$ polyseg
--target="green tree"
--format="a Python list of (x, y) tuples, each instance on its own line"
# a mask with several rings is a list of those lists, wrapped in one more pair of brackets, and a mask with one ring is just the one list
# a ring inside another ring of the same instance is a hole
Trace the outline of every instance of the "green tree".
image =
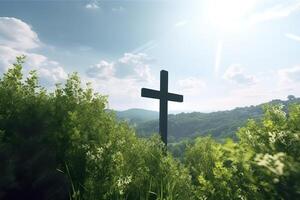
[(0, 157), (3, 161), (0, 166), (0, 198), (11, 199), (67, 199), (69, 196), (74, 199), (184, 199), (192, 197), (192, 188), (188, 171), (185, 167), (168, 154), (165, 155), (163, 145), (158, 136), (148, 140), (137, 138), (133, 130), (125, 123), (121, 123), (116, 120), (114, 114), (106, 111), (107, 105), (107, 97), (93, 92), (90, 84), (81, 88), (81, 82), (77, 74), (71, 74), (64, 85), (58, 83), (54, 92), (48, 92), (38, 84), (36, 72), (32, 71), (27, 78), (23, 79), (22, 65), (25, 61), (25, 57), (18, 57), (16, 63), (3, 76), (0, 81)]
[(255, 172), (254, 175), (261, 194), (263, 194), (266, 199), (300, 199), (300, 153), (299, 149), (300, 145), (300, 131), (299, 127), (300, 117), (300, 105), (293, 104), (289, 108), (288, 113), (284, 112), (282, 105), (268, 106), (264, 106), (265, 114), (262, 120), (257, 122), (250, 120), (246, 127), (242, 128), (238, 133), (241, 141), (241, 145), (247, 145), (254, 153), (252, 167)]
[(185, 161), (193, 178), (193, 182), (196, 187), (196, 196), (200, 199), (258, 199), (257, 189), (252, 179), (252, 173), (249, 164), (249, 160), (251, 157), (251, 152), (249, 152), (244, 148), (241, 147), (236, 143), (231, 140), (227, 140), (225, 144), (218, 143), (209, 137), (204, 138), (197, 138), (195, 144), (189, 147), (186, 152)]

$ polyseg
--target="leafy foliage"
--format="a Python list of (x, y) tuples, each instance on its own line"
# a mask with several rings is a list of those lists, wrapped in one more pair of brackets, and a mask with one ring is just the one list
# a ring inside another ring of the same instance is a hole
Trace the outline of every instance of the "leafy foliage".
[(38, 79), (34, 70), (24, 79), (22, 72), (23, 57), (18, 57), (16, 63), (3, 76), (0, 80), (0, 148), (0, 199), (170, 199), (300, 199), (300, 104), (291, 104), (288, 111), (282, 105), (265, 105), (264, 110), (264, 117), (260, 120), (251, 120), (237, 132), (238, 142), (228, 139), (221, 144), (210, 137), (197, 138), (193, 140), (186, 140), (176, 144), (172, 144), (167, 152), (158, 135), (148, 138), (140, 138), (135, 135), (135, 131), (125, 122), (119, 122), (113, 113), (107, 111), (107, 97), (93, 92), (89, 83), (83, 88), (77, 73), (71, 74), (64, 85), (58, 84), (53, 92), (48, 92), (38, 84)]
[(70, 75), (65, 85), (58, 85), (54, 93), (47, 93), (45, 89), (39, 86), (37, 77), (34, 71), (24, 81), (22, 73), (22, 67), (25, 57), (18, 57), (16, 63), (3, 77), (0, 81), (0, 134), (0, 156), (2, 161), (0, 173), (0, 198), (11, 199), (65, 199), (70, 195), (75, 199), (81, 198), (88, 199), (138, 199), (142, 198), (149, 199), (162, 199), (167, 195), (175, 199), (187, 198), (191, 192), (190, 178), (187, 169), (169, 155), (165, 156), (163, 145), (157, 137), (147, 140), (137, 138), (133, 130), (125, 123), (119, 123), (112, 114), (105, 111), (107, 100), (105, 96), (94, 93), (89, 84), (83, 89), (77, 73)]

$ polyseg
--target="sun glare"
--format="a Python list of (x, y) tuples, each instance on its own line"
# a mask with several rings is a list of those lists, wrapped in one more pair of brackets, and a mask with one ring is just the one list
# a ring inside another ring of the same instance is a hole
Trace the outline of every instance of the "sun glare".
[(247, 21), (249, 17), (254, 11), (254, 9), (258, 1), (259, 0), (209, 0), (208, 3), (206, 11), (207, 11), (206, 17), (208, 21), (212, 26), (220, 31), (225, 32), (238, 32), (242, 30), (246, 25), (247, 27)]

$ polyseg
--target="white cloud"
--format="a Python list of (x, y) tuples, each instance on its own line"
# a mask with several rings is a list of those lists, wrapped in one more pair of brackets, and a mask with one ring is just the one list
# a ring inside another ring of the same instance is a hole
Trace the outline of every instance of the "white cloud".
[(282, 4), (278, 4), (272, 7), (267, 9), (260, 13), (257, 13), (251, 16), (250, 19), (251, 24), (255, 24), (261, 22), (278, 19), (284, 18), (289, 16), (293, 13), (300, 10), (300, 1), (296, 0), (298, 1), (294, 1), (291, 3), (290, 1), (286, 1), (289, 3)]
[(131, 53), (125, 53), (124, 56), (119, 59), (120, 64), (121, 63), (128, 64), (140, 64), (151, 61), (153, 60), (146, 55), (148, 54), (140, 53), (135, 54)]
[(190, 77), (185, 79), (179, 80), (179, 85), (182, 90), (183, 93), (188, 94), (198, 94), (206, 87), (206, 83), (202, 80), (199, 78), (194, 77)]
[(278, 74), (280, 79), (280, 82), (284, 84), (295, 83), (299, 83), (300, 81), (300, 65), (299, 65), (297, 66), (296, 66), (289, 68), (282, 69), (278, 70)]
[(108, 79), (114, 76), (115, 71), (114, 67), (114, 63), (110, 63), (104, 60), (103, 60), (99, 62), (99, 63), (89, 67), (89, 68), (86, 72), (89, 77), (95, 78), (99, 78)]
[(97, 0), (92, 0), (91, 2), (85, 5), (85, 8), (90, 9), (99, 9), (100, 7), (99, 5), (99, 1)]
[(26, 70), (30, 70), (34, 69), (37, 70), (38, 75), (40, 79), (40, 81), (43, 86), (50, 87), (54, 86), (55, 83), (60, 83), (64, 82), (67, 78), (67, 74), (64, 69), (58, 62), (51, 60), (45, 56), (38, 54), (28, 53), (23, 54), (27, 57), (25, 65), (26, 69)]
[(13, 62), (15, 61), (16, 57), (16, 56), (20, 55), (19, 52), (9, 47), (0, 45), (0, 74), (4, 73)]
[(284, 35), (286, 36), (286, 37), (293, 40), (300, 42), (300, 36), (294, 34), (288, 33)]
[(278, 70), (277, 71), (278, 78), (277, 83), (277, 91), (285, 94), (285, 96), (292, 94), (293, 95), (299, 96), (300, 94), (300, 89), (299, 91), (300, 85), (300, 65), (296, 65), (296, 66), (288, 68), (285, 68)]
[[(151, 73), (150, 64), (154, 61), (145, 54), (138, 53), (140, 54), (125, 53), (122, 57), (112, 62), (105, 61), (103, 60), (87, 69), (86, 74), (86, 81), (90, 81), (98, 92), (109, 95), (109, 100), (111, 105), (116, 106), (116, 108), (121, 109), (130, 107), (136, 107), (143, 104), (140, 102), (144, 100), (140, 97), (140, 93), (141, 87), (145, 87), (150, 86), (154, 87), (154, 82), (155, 80)], [(151, 103), (150, 101), (147, 103)]]
[(0, 74), (4, 73), (15, 61), (17, 56), (26, 55), (26, 62), (23, 67), (25, 74), (32, 70), (37, 70), (40, 79), (41, 85), (48, 87), (54, 86), (54, 83), (63, 82), (67, 78), (67, 74), (61, 65), (57, 62), (50, 59), (43, 55), (29, 52), (29, 50), (35, 48), (40, 47), (41, 43), (36, 32), (33, 31), (29, 25), (19, 19), (13, 18), (4, 17), (0, 17)]
[(84, 81), (90, 82), (95, 90), (96, 91), (109, 97), (109, 104), (110, 108), (123, 110), (124, 109), (142, 107), (146, 108), (157, 109), (156, 104), (155, 106), (155, 101), (143, 98), (141, 98), (141, 88), (150, 86), (147, 83), (139, 84), (136, 80), (128, 78), (120, 79), (121, 78), (112, 77), (106, 80), (94, 78), (86, 77)]
[(240, 85), (251, 85), (255, 83), (256, 81), (255, 77), (250, 75), (248, 75), (245, 73), (243, 68), (239, 65), (236, 64), (234, 65), (229, 66), (225, 73), (224, 73), (223, 77), (224, 79), (237, 84)]
[(67, 78), (67, 74), (63, 68), (59, 65), (58, 64), (53, 66), (50, 65), (56, 63), (44, 63), (47, 64), (47, 67), (42, 67), (38, 68), (38, 74), (40, 78), (41, 84), (45, 86), (52, 87), (54, 83), (60, 83), (64, 82)]
[(129, 79), (137, 81), (148, 82), (153, 81), (153, 77), (150, 72), (150, 63), (153, 61), (146, 54), (138, 53), (140, 54), (125, 53), (123, 57), (114, 62), (108, 62), (104, 60), (97, 64), (90, 67), (86, 72), (87, 76), (92, 78), (105, 79), (115, 78), (118, 79)]
[(153, 61), (153, 59), (152, 59), (145, 54), (143, 53), (134, 54), (132, 53), (125, 53), (123, 57), (119, 59), (117, 63), (116, 64), (116, 76), (122, 78), (130, 78), (135, 79), (138, 81), (143, 81), (150, 82), (154, 79), (153, 78), (150, 72), (150, 65)]
[(96, 4), (94, 3), (90, 3), (86, 5), (86, 8), (89, 9), (97, 9), (100, 7)]
[(33, 53), (29, 53), (24, 51), (19, 51), (6, 46), (0, 46), (0, 72), (1, 74), (5, 72), (15, 61), (17, 56), (24, 55), (26, 56), (26, 62), (23, 66), (23, 69), (26, 75), (30, 70), (37, 70), (40, 82), (43, 86), (50, 87), (54, 86), (54, 84), (58, 82), (62, 82), (67, 78), (67, 74), (63, 68), (60, 64), (54, 61), (53, 61), (42, 55)]
[(39, 46), (40, 42), (38, 37), (36, 33), (32, 30), (30, 26), (24, 22), (20, 20), (15, 18), (5, 17), (0, 17), (0, 45), (11, 47), (11, 48), (21, 50), (26, 50), (35, 48)]

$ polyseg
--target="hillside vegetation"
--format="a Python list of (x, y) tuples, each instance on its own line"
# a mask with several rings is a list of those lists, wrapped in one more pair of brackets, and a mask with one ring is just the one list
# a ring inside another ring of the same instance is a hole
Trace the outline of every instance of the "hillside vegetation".
[(124, 199), (132, 200), (136, 199), (183, 200), (203, 199), (216, 200), (247, 199), (300, 199), (300, 104), (290, 104), (288, 116), (281, 105), (265, 106), (263, 117), (259, 120), (249, 120), (246, 125), (237, 132), (238, 142), (229, 139), (220, 144), (210, 137), (198, 137), (192, 144), (188, 144), (181, 160), (175, 158), (167, 151), (157, 135), (150, 138), (140, 138), (135, 135), (135, 131), (125, 123), (118, 121), (113, 114), (106, 111), (107, 107), (106, 97), (93, 92), (90, 85), (82, 89), (80, 80), (77, 74), (70, 75), (65, 85), (58, 85), (54, 92), (50, 92), (39, 86), (37, 77), (35, 72), (31, 72), (28, 77), (23, 77), (22, 72), (23, 57), (18, 57), (16, 63), (4, 74), (0, 80), (0, 199), (92, 199), (115, 199), (119, 200)]
[(121, 111), (115, 111), (116, 115), (119, 120), (124, 120), (133, 125), (133, 126), (137, 126), (137, 124), (139, 124), (154, 120), (157, 120), (159, 116), (159, 113), (155, 111), (153, 111), (142, 109), (127, 109), (129, 110)]
[[(190, 113), (170, 114), (168, 118), (169, 124), (168, 123), (169, 139), (170, 142), (180, 141), (184, 139), (192, 139), (199, 136), (210, 136), (218, 140), (223, 140), (229, 137), (233, 139), (237, 139), (235, 133), (238, 129), (246, 124), (248, 119), (260, 119), (263, 115), (263, 106), (267, 104), (275, 105), (280, 104), (284, 106), (286, 112), (289, 105), (295, 103), (300, 103), (300, 98), (295, 98), (294, 96), (290, 95), (286, 101), (280, 100), (273, 100), (273, 101), (255, 106), (243, 107), (237, 108), (232, 110), (207, 113), (195, 112)], [(136, 109), (132, 109), (120, 112), (116, 112), (118, 119), (127, 121), (129, 123), (134, 127), (139, 135), (146, 137), (158, 132), (158, 112)]]

